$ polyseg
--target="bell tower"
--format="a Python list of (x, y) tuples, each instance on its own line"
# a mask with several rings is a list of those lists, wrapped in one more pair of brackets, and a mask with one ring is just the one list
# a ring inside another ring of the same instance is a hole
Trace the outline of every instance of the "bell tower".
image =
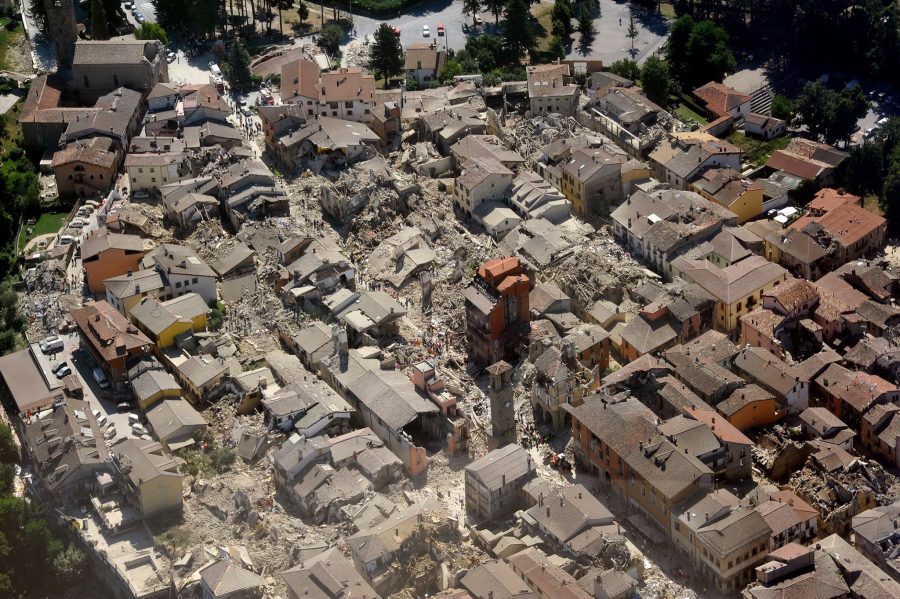
[(46, 13), (46, 29), (52, 43), (57, 60), (57, 71), (61, 73), (70, 70), (72, 66), (77, 38), (77, 25), (73, 0), (39, 0), (44, 2)]

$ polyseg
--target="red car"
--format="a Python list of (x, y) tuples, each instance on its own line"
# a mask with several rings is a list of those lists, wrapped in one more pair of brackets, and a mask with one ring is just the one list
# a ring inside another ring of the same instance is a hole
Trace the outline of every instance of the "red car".
[(438, 37), (439, 36), (445, 36), (445, 28), (443, 24), (439, 22), (437, 25), (437, 29), (436, 29)]

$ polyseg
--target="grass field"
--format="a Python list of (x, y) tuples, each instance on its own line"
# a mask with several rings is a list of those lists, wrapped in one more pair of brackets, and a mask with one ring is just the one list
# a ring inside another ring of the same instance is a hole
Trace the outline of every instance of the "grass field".
[(683, 103), (678, 105), (673, 114), (680, 120), (684, 122), (690, 122), (692, 121), (704, 125), (708, 123), (708, 120), (703, 116), (694, 111), (684, 104)]
[(787, 135), (767, 141), (762, 139), (745, 135), (742, 131), (734, 131), (727, 139), (728, 141), (741, 149), (743, 153), (743, 159), (754, 164), (759, 165), (765, 163), (774, 151), (785, 148), (789, 143), (791, 138)]
[(17, 147), (17, 140), (21, 133), (21, 127), (19, 123), (23, 101), (19, 100), (9, 111), (0, 118), (0, 155), (4, 155), (10, 150)]
[(20, 239), (20, 250), (24, 248), (28, 241), (38, 236), (58, 232), (68, 214), (67, 212), (61, 212), (59, 213), (43, 213), (33, 226), (25, 225), (23, 233)]
[(4, 17), (0, 19), (0, 70), (12, 70), (11, 66), (7, 61), (6, 56), (7, 50), (18, 38), (24, 34), (23, 27), (21, 21), (17, 22), (15, 29), (11, 30), (6, 29), (11, 19)]
[(544, 34), (538, 39), (538, 52), (546, 52), (549, 48), (552, 26), (551, 14), (553, 9), (553, 2), (540, 2), (531, 8), (531, 12), (543, 30)]

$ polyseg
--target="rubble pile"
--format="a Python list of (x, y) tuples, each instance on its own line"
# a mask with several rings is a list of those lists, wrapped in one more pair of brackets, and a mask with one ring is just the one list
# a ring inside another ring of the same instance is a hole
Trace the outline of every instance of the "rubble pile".
[(819, 511), (819, 529), (826, 534), (834, 533), (848, 534), (853, 516), (875, 505), (885, 505), (896, 501), (897, 497), (890, 492), (893, 476), (886, 472), (877, 462), (857, 458), (847, 466), (831, 472), (825, 472), (809, 463), (790, 477), (790, 484), (798, 495), (803, 498)]
[(593, 137), (598, 134), (579, 124), (574, 117), (568, 117), (552, 113), (536, 118), (530, 118), (514, 115), (508, 115), (506, 121), (507, 129), (505, 133), (506, 141), (517, 151), (526, 158), (526, 167), (532, 168), (541, 156), (545, 146), (560, 139), (570, 138), (583, 135)]
[(651, 277), (649, 272), (607, 235), (593, 236), (588, 246), (581, 248), (585, 251), (575, 251), (562, 261), (550, 267), (544, 272), (549, 281), (555, 283), (575, 301), (584, 306), (589, 306), (599, 299), (605, 299), (620, 304), (624, 297), (636, 297), (636, 290)]
[(347, 67), (356, 67), (367, 68), (369, 63), (370, 48), (364, 39), (353, 39), (346, 47), (343, 51), (341, 58), (341, 65)]

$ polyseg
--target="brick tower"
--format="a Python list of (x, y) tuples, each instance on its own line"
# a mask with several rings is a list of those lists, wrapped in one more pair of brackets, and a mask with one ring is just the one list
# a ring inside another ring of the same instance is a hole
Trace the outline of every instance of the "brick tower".
[(487, 440), (489, 451), (516, 441), (516, 433), (515, 410), (513, 392), (513, 387), (511, 383), (512, 367), (504, 361), (498, 361), (487, 368), (490, 378), (489, 396), (491, 411), (491, 430)]
[(72, 66), (77, 38), (77, 25), (73, 0), (43, 0), (46, 9), (47, 31), (52, 43), (57, 60), (57, 71), (60, 73), (69, 71)]

